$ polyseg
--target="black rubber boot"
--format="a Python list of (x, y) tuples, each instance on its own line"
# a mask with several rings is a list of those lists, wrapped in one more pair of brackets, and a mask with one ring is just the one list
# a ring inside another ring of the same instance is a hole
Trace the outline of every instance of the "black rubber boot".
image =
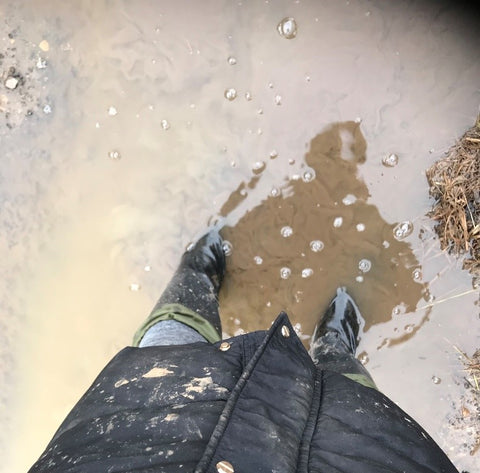
[(316, 327), (311, 342), (310, 354), (313, 360), (319, 368), (340, 373), (359, 383), (377, 390), (375, 383), (366, 369), (355, 357), (355, 352), (357, 347), (359, 328), (363, 321), (358, 308), (351, 296), (347, 293), (345, 287), (337, 288), (337, 294)]
[[(351, 296), (347, 293), (345, 287), (338, 287), (336, 296), (331, 302), (328, 308), (315, 329), (312, 339), (312, 346), (316, 340), (331, 333), (345, 347), (345, 351), (355, 355), (357, 345), (360, 322), (362, 319), (358, 308)], [(339, 349), (342, 346), (337, 343)]]
[(217, 229), (213, 229), (201, 238), (190, 248), (183, 255), (179, 266), (154, 308), (152, 312), (166, 304), (176, 303), (181, 304), (199, 314), (211, 323), (221, 336), (221, 323), (218, 310), (218, 295), (225, 272), (225, 254), (223, 248), (223, 241)]

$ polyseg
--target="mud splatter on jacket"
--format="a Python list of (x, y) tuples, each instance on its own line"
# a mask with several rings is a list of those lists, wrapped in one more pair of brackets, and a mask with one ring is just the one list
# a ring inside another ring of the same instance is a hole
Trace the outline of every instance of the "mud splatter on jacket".
[(388, 472), (429, 473), (453, 473), (457, 471), (442, 451), (417, 423), (380, 392), (361, 385), (339, 374), (321, 370), (315, 366), (296, 335), (285, 314), (281, 314), (268, 332), (256, 332), (227, 340), (228, 345), (200, 343), (180, 346), (137, 348), (125, 348), (105, 368), (64, 421), (30, 473), (49, 472), (143, 472), (217, 472), (217, 463), (227, 461), (236, 472), (249, 473), (273, 472), (372, 473)]

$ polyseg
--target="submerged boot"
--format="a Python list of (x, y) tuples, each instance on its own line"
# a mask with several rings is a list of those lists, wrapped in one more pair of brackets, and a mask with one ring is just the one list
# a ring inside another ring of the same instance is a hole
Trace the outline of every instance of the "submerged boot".
[(337, 339), (339, 343), (336, 343), (338, 350), (343, 345), (345, 351), (354, 355), (357, 348), (359, 327), (361, 316), (359, 310), (351, 296), (347, 293), (345, 287), (338, 287), (336, 296), (331, 302), (328, 308), (315, 329), (312, 339), (312, 345), (320, 338), (332, 334), (328, 337), (332, 339)]
[(218, 309), (218, 295), (225, 271), (225, 254), (223, 248), (223, 241), (217, 229), (212, 229), (183, 254), (179, 266), (154, 308), (152, 313), (169, 304), (179, 304), (198, 314), (209, 322), (221, 336), (221, 324)]
[(320, 368), (340, 373), (368, 387), (376, 389), (376, 386), (368, 372), (365, 368), (355, 357), (358, 340), (359, 327), (363, 321), (358, 308), (351, 296), (347, 293), (345, 287), (337, 288), (337, 295), (332, 301), (316, 327), (313, 335), (309, 353), (314, 361)]

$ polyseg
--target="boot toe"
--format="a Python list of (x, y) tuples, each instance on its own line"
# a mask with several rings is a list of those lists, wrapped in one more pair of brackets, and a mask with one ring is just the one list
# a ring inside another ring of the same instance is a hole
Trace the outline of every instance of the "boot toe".
[(347, 292), (345, 287), (339, 287), (336, 294), (316, 328), (313, 337), (314, 340), (329, 333), (336, 333), (350, 351), (354, 353), (356, 348), (359, 330), (362, 319), (358, 308), (354, 300)]
[(200, 238), (183, 256), (183, 263), (195, 271), (206, 274), (217, 289), (220, 285), (224, 277), (226, 263), (225, 258), (225, 254), (223, 250), (223, 240), (218, 230), (214, 228)]

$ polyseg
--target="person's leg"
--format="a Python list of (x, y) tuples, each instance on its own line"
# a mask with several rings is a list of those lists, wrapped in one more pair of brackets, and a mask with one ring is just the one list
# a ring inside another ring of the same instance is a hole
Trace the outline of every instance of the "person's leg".
[(309, 352), (314, 362), (323, 369), (338, 372), (360, 383), (370, 387), (377, 388), (367, 369), (354, 357), (358, 341), (358, 335), (361, 316), (357, 306), (344, 288), (338, 288), (336, 297), (332, 301), (316, 327), (313, 335)]
[(139, 348), (150, 346), (180, 345), (198, 342), (207, 342), (207, 339), (194, 329), (182, 323), (175, 320), (164, 320), (158, 322), (149, 328), (138, 344)]
[(223, 249), (223, 241), (217, 230), (211, 230), (183, 255), (179, 266), (151, 313), (135, 335), (133, 345), (141, 347), (155, 345), (177, 344), (190, 343), (197, 341), (215, 342), (221, 339), (221, 323), (218, 310), (218, 294), (223, 278), (225, 270), (225, 255)]

